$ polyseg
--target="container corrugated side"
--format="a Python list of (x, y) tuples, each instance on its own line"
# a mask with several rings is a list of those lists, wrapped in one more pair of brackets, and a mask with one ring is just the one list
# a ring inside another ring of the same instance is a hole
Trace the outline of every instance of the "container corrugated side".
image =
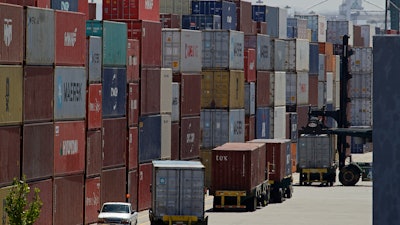
[(161, 159), (171, 159), (171, 115), (169, 114), (162, 114), (161, 117), (161, 131), (160, 129), (161, 137)]
[(150, 115), (146, 116), (139, 117), (139, 154), (138, 152), (139, 159), (139, 163), (144, 163), (161, 158), (161, 115)]
[(100, 195), (101, 185), (101, 180), (100, 176), (96, 177), (90, 178), (85, 179), (85, 189), (84, 204), (85, 202), (84, 209), (85, 218), (84, 223), (87, 224), (94, 223), (98, 221), (98, 214), (97, 210), (101, 208), (100, 200), (101, 194)]
[(269, 95), (270, 91), (270, 72), (268, 71), (257, 71), (256, 93), (256, 107), (262, 107), (269, 106), (270, 104), (270, 100)]
[(136, 211), (138, 211), (138, 177), (139, 179), (138, 173), (138, 169), (133, 169), (135, 170), (130, 170), (128, 173), (128, 188), (127, 193), (129, 193), (130, 197), (129, 196), (128, 202), (130, 202), (132, 206), (132, 210), (133, 209)]
[(126, 200), (126, 195), (127, 191), (126, 188), (127, 176), (126, 167), (119, 167), (117, 168), (107, 169), (103, 169), (101, 175), (101, 189), (100, 193), (101, 193), (100, 199), (102, 204), (106, 202), (114, 201), (121, 202), (125, 202)]
[(270, 106), (285, 106), (286, 104), (286, 91), (284, 87), (286, 87), (286, 72), (279, 71), (275, 71), (270, 73), (270, 87), (271, 87), (269, 95), (270, 101)]
[(172, 69), (170, 68), (161, 68), (160, 92), (160, 113), (163, 114), (171, 114), (172, 112), (172, 103), (171, 105), (172, 99)]
[(126, 66), (127, 62), (126, 63), (127, 57), (127, 38), (128, 40), (127, 31), (127, 24), (122, 22), (107, 21), (103, 21), (103, 66), (122, 66), (122, 67)]
[(311, 30), (311, 41), (316, 42), (326, 42), (326, 36), (327, 20), (325, 16), (321, 15), (318, 15), (306, 14), (304, 15), (295, 15), (296, 19), (297, 18), (307, 19), (307, 28)]
[(300, 71), (309, 71), (310, 58), (310, 54), (309, 41), (305, 39), (287, 39), (288, 43), (288, 70), (297, 72)]
[(364, 44), (363, 46), (366, 47), (373, 47), (373, 37), (376, 33), (375, 28), (375, 26), (368, 24), (363, 24), (365, 25), (361, 25), (361, 37), (363, 38)]
[(245, 114), (248, 115), (254, 115), (255, 113), (256, 97), (255, 86), (255, 82), (251, 82), (249, 83), (245, 83)]
[(126, 153), (127, 147), (126, 149), (127, 129), (127, 122), (125, 117), (117, 118), (103, 119), (102, 136), (102, 168), (105, 169), (118, 167), (126, 165)]
[(299, 168), (328, 168), (333, 165), (334, 155), (334, 151), (332, 147), (332, 139), (327, 135), (302, 135), (299, 137), (297, 153), (298, 157), (298, 164)]
[(273, 131), (273, 138), (279, 139), (283, 139), (286, 138), (286, 118), (285, 120), (286, 114), (285, 116), (286, 111), (286, 107), (285, 106), (282, 106), (278, 107), (274, 107), (273, 112), (273, 123), (271, 123), (271, 128), (269, 129)]
[(297, 86), (296, 91), (297, 99), (296, 104), (301, 105), (305, 105), (309, 104), (309, 74), (306, 72), (297, 72)]
[(319, 54), (319, 50), (318, 43), (313, 42), (309, 42), (309, 73), (312, 74), (318, 74), (318, 70)]
[(87, 70), (89, 83), (97, 83), (101, 82), (102, 74), (102, 37), (90, 36), (88, 37), (87, 38), (88, 45), (87, 60), (88, 60), (87, 65)]
[(102, 85), (101, 83), (95, 84), (97, 83), (93, 84), (88, 84), (87, 89), (87, 113), (86, 117), (87, 127), (88, 130), (95, 129), (100, 129), (102, 125)]
[(4, 186), (12, 184), (14, 178), (18, 178), (20, 176), (21, 154), (21, 142), (22, 130), (20, 126), (8, 126), (6, 127), (0, 127), (0, 158), (4, 160), (3, 166), (1, 166), (0, 175), (0, 186)]
[(160, 0), (160, 13), (173, 13), (181, 15), (187, 15), (191, 13), (191, 1), (193, 0)]
[(139, 128), (135, 126), (136, 127), (130, 127), (128, 128), (127, 149), (128, 147), (127, 156), (127, 161), (126, 163), (129, 170), (132, 170), (137, 169), (138, 165), (138, 148), (139, 132)]
[(179, 121), (180, 115), (180, 84), (177, 82), (173, 82), (172, 85), (172, 105), (171, 118), (172, 122), (176, 122)]
[(0, 105), (3, 105), (0, 109), (0, 125), (18, 124), (22, 124), (22, 115), (23, 93), (23, 70), (22, 66), (7, 66), (3, 65), (5, 66), (0, 66), (0, 89), (3, 93), (3, 97), (0, 100)]
[(102, 114), (103, 118), (122, 117), (126, 115), (126, 89), (127, 87), (126, 68), (122, 67), (103, 67), (103, 75), (102, 88), (103, 86), (102, 95)]
[(174, 76), (174, 80), (180, 82), (180, 100), (178, 104), (180, 107), (180, 114), (179, 112), (180, 117), (192, 116), (196, 116), (200, 115), (202, 93), (202, 77), (200, 73), (183, 73), (177, 76)]
[(353, 74), (357, 74), (362, 73), (360, 74), (367, 73), (372, 73), (373, 71), (373, 59), (372, 48), (370, 47), (358, 47), (356, 48), (351, 48), (354, 52), (354, 54), (350, 56), (350, 69), (352, 73)]
[(200, 125), (200, 116), (190, 116), (192, 117), (187, 117), (181, 118), (180, 129), (180, 151), (179, 156), (181, 160), (186, 160), (197, 159), (199, 158), (200, 144), (201, 135), (200, 134), (201, 130)]
[(272, 52), (271, 55), (272, 55), (271, 62), (271, 66), (270, 68), (275, 71), (286, 71), (288, 68), (289, 63), (288, 46), (289, 48), (288, 42), (282, 39), (271, 39)]
[(161, 86), (161, 68), (143, 68), (141, 69), (140, 92), (140, 116), (149, 115), (160, 114), (160, 104), (161, 92), (160, 94)]
[(57, 0), (51, 0), (50, 5), (51, 8), (55, 10), (64, 11), (70, 11), (77, 12), (78, 10), (78, 1), (80, 0), (67, 0), (63, 1)]
[(153, 173), (152, 170), (152, 163), (144, 163), (146, 164), (141, 164), (139, 165), (138, 174), (138, 210), (140, 211), (151, 208), (151, 189), (149, 188), (152, 182)]
[(39, 194), (40, 200), (41, 200), (43, 204), (38, 219), (34, 222), (36, 223), (46, 225), (52, 225), (53, 223), (53, 190), (53, 179), (46, 179), (44, 180), (28, 182), (27, 182), (31, 190), (27, 197), (28, 202), (32, 202), (34, 197), (34, 191), (36, 187), (40, 190)]
[(139, 88), (141, 86), (137, 83), (129, 83), (128, 85), (127, 106), (127, 110), (128, 126), (133, 126), (138, 124), (139, 112), (139, 103), (140, 99), (139, 94)]
[(99, 176), (101, 172), (102, 166), (102, 131), (100, 130), (90, 130), (86, 131), (86, 146), (85, 167), (85, 171), (86, 177), (88, 177)]
[(23, 24), (24, 16), (24, 12), (23, 7), (15, 5), (7, 4), (0, 4), (0, 21), (3, 21), (4, 27), (3, 32), (3, 40), (0, 44), (0, 64), (22, 64), (24, 57), (24, 28)]
[(127, 82), (135, 82), (139, 81), (140, 73), (139, 74), (140, 68), (140, 64), (139, 66), (140, 58), (140, 47), (139, 40), (135, 39), (128, 39), (127, 48)]
[(270, 37), (269, 35), (259, 34), (252, 35), (246, 34), (245, 36), (244, 43), (244, 47), (247, 48), (251, 48), (256, 49), (256, 70), (259, 71), (266, 70), (270, 70), (271, 68), (271, 60), (272, 56), (270, 55), (272, 51), (272, 47)]
[(364, 74), (352, 74), (352, 79), (350, 79), (349, 86), (350, 90), (349, 91), (349, 97), (354, 98), (372, 98), (373, 94), (372, 92), (373, 90), (373, 74), (371, 73), (366, 73)]
[(353, 46), (353, 22), (351, 21), (337, 21), (329, 20), (331, 21), (327, 21), (326, 34), (326, 42), (329, 42), (333, 44), (342, 44), (343, 42), (343, 38), (344, 34), (349, 36), (348, 43), (349, 45)]
[(287, 106), (291, 106), (296, 105), (297, 99), (297, 74), (292, 72), (287, 72), (286, 75), (286, 104)]
[(350, 115), (350, 122), (352, 126), (372, 126), (373, 124), (373, 99), (369, 98), (352, 98), (350, 104), (349, 103)]
[(269, 107), (257, 107), (256, 110), (256, 138), (259, 139), (271, 138), (273, 137), (269, 134), (271, 133), (270, 124), (274, 121), (271, 121), (271, 114), (273, 114), (272, 109)]

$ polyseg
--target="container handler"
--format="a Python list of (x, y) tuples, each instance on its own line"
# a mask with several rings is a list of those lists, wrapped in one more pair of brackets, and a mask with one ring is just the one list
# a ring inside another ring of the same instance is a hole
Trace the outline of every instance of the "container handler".
[(226, 143), (212, 150), (212, 177), (210, 189), (210, 194), (214, 195), (213, 206), (214, 211), (218, 211), (226, 209), (240, 209), (250, 211), (255, 211), (258, 205), (265, 206), (269, 203), (269, 192), (270, 188), (268, 180), (268, 174), (265, 170), (265, 160), (266, 148), (265, 144), (259, 143)]
[(149, 211), (149, 217), (151, 225), (170, 225), (174, 224), (197, 225), (208, 225), (208, 218), (205, 214), (205, 187), (204, 185), (205, 169), (201, 162), (195, 161), (160, 160), (159, 160), (152, 161), (153, 167), (153, 174), (151, 190), (152, 196), (151, 207)]

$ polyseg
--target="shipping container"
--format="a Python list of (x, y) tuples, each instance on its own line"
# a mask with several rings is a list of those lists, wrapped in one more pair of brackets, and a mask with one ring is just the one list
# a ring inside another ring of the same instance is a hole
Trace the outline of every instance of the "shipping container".
[(18, 124), (22, 123), (23, 86), (23, 70), (22, 66), (0, 66), (0, 90), (3, 90), (3, 96), (0, 101), (0, 126), (5, 125), (14, 124)]
[(201, 131), (200, 116), (193, 116), (191, 117), (187, 117), (181, 118), (180, 125), (180, 148), (179, 159), (183, 160), (187, 160), (197, 158), (199, 158), (199, 153), (201, 137), (200, 135)]
[[(297, 80), (298, 78), (296, 73), (291, 72), (287, 72), (286, 75), (286, 106), (295, 106), (297, 102)], [(307, 95), (308, 97), (308, 93), (307, 91)]]
[(370, 47), (355, 47), (353, 48), (352, 49), (354, 53), (354, 54), (350, 56), (350, 70), (352, 74), (367, 73), (372, 73), (373, 71), (373, 59), (372, 48)]
[[(172, 122), (178, 122), (180, 119), (180, 84), (177, 82), (172, 82), (172, 105), (171, 118)], [(201, 94), (197, 95), (200, 96), (200, 95)], [(200, 105), (199, 103), (198, 105)]]
[(321, 108), (326, 105), (327, 101), (327, 82), (319, 81), (318, 84), (318, 108)]
[(152, 174), (152, 163), (148, 163), (144, 164), (139, 164), (138, 181), (138, 210), (141, 211), (148, 209), (151, 207), (151, 194)]
[(260, 34), (265, 34), (266, 36), (267, 32), (267, 22), (261, 22), (260, 21), (256, 22), (257, 24), (257, 33)]
[(140, 112), (139, 105), (140, 98), (139, 95), (139, 89), (140, 85), (137, 83), (129, 83), (128, 85), (128, 89), (127, 100), (128, 98), (127, 107), (127, 112), (128, 126), (134, 126), (138, 124), (139, 112)]
[(307, 20), (305, 19), (296, 18), (288, 17), (287, 20), (287, 28), (288, 26), (287, 33), (287, 37), (290, 38), (307, 39)]
[(127, 63), (127, 38), (128, 40), (127, 31), (127, 24), (123, 22), (107, 21), (102, 21), (103, 27), (103, 66), (109, 66), (113, 67), (115, 66), (122, 67), (126, 67)]
[(273, 113), (271, 108), (269, 107), (257, 107), (256, 110), (256, 119), (255, 124), (256, 131), (255, 135), (257, 139), (264, 139), (272, 137), (271, 132), (272, 132), (271, 127), (273, 117)]
[(164, 13), (160, 13), (160, 21), (162, 25), (161, 27), (164, 28), (181, 28), (181, 16), (178, 14)]
[(179, 122), (175, 121), (174, 120), (171, 124), (171, 160), (179, 160), (180, 146), (180, 126)]
[(297, 142), (298, 138), (298, 114), (296, 112), (287, 113), (289, 114), (289, 123), (287, 127), (289, 127), (289, 137), (286, 139), (291, 139), (292, 142)]
[[(183, 74), (174, 75), (174, 81), (179, 82), (180, 86), (180, 91), (178, 89), (178, 94), (180, 93), (180, 99), (177, 100), (179, 101), (177, 104), (180, 109), (178, 116), (183, 117), (192, 116), (196, 116), (200, 115), (201, 102), (202, 84), (202, 75), (199, 73), (181, 73)], [(176, 104), (173, 100), (173, 105)]]
[(342, 21), (327, 21), (326, 34), (326, 42), (328, 42), (334, 44), (343, 44), (343, 37), (344, 35), (348, 35), (349, 37), (348, 41), (348, 45), (353, 46), (353, 22), (344, 20)]
[(210, 194), (218, 190), (233, 190), (231, 191), (241, 190), (249, 192), (264, 181), (266, 180), (265, 167), (266, 169), (266, 148), (265, 144), (251, 143), (227, 143), (212, 149), (212, 177)]
[(97, 15), (96, 16), (97, 12), (96, 11), (97, 3), (91, 2), (89, 2), (88, 5), (88, 9), (87, 20), (95, 20)]
[[(94, 36), (103, 37), (103, 24), (101, 20), (87, 20), (86, 23), (86, 36)], [(102, 42), (103, 44), (103, 41)]]
[(88, 79), (89, 83), (97, 83), (101, 82), (102, 76), (102, 39), (101, 37), (93, 36), (88, 36), (87, 39), (88, 50), (87, 55), (88, 53), (87, 60), (87, 67)]
[(62, 176), (74, 174), (79, 173), (84, 173), (85, 167), (85, 156), (86, 140), (85, 125), (85, 121), (77, 121), (71, 122), (55, 122), (54, 125), (54, 176)]
[(0, 3), (0, 21), (3, 21), (4, 28), (0, 34), (3, 38), (3, 40), (0, 44), (0, 64), (22, 64), (24, 57), (24, 21), (24, 12), (23, 7), (15, 5), (8, 4), (4, 4)]
[(297, 142), (292, 142), (291, 145), (291, 153), (292, 169), (292, 173), (295, 173), (297, 170), (297, 144), (298, 146)]
[(82, 174), (77, 175), (67, 176), (55, 178), (54, 177), (53, 197), (53, 224), (82, 224), (84, 220), (84, 211), (82, 210), (84, 206), (84, 178)]
[(171, 115), (169, 114), (162, 114), (161, 117), (161, 159), (171, 159)]
[(275, 71), (269, 73), (270, 77), (269, 79), (270, 81), (269, 88), (270, 86), (269, 93), (269, 101), (270, 105), (267, 106), (282, 106), (286, 105), (286, 89), (285, 91), (286, 83), (286, 72), (281, 72)]
[(326, 81), (326, 68), (325, 64), (326, 62), (325, 58), (325, 54), (319, 54), (318, 59), (319, 59), (318, 62), (318, 81)]
[(269, 106), (270, 104), (270, 72), (268, 71), (257, 71), (256, 93), (256, 107), (262, 107)]
[(54, 72), (54, 68), (45, 66), (24, 66), (23, 103), (23, 122), (28, 123), (45, 122), (52, 121), (54, 117), (53, 104)]
[(271, 39), (271, 49), (272, 49), (271, 53), (272, 57), (271, 58), (271, 67), (270, 65), (271, 70), (278, 71), (284, 71), (288, 70), (289, 66), (289, 43), (286, 41), (282, 39)]
[(318, 106), (319, 93), (318, 92), (318, 76), (316, 75), (311, 75), (310, 73), (309, 78), (309, 89), (308, 93), (309, 99), (309, 104), (312, 106)]
[(168, 68), (172, 68), (173, 73), (186, 72), (201, 72), (202, 66), (202, 33), (199, 31), (180, 29), (170, 29), (166, 28), (162, 30), (162, 66)]
[(203, 69), (234, 69), (243, 70), (244, 66), (244, 33), (239, 31), (227, 30), (205, 30), (202, 32), (203, 48), (202, 57)]
[(127, 87), (126, 68), (118, 67), (103, 67), (103, 75), (102, 88), (103, 86), (102, 95), (102, 114), (103, 118), (122, 117), (126, 115), (126, 89)]
[(202, 92), (201, 107), (204, 108), (244, 108), (244, 70), (231, 70), (227, 71), (223, 70), (203, 70), (202, 75), (202, 81), (201, 88)]
[[(56, 66), (54, 71), (55, 75), (54, 80), (54, 120), (76, 120), (85, 119), (86, 115), (86, 94), (87, 90), (86, 79), (86, 71), (84, 67), (68, 67)], [(104, 100), (103, 103), (104, 106)]]
[(373, 25), (367, 24), (363, 24), (365, 25), (361, 25), (361, 35), (363, 39), (363, 46), (366, 47), (373, 47), (373, 36), (377, 34)]
[(160, 114), (160, 104), (161, 92), (160, 94), (161, 86), (161, 68), (141, 68), (140, 91), (140, 116), (156, 114)]
[(86, 117), (87, 127), (88, 130), (96, 129), (100, 129), (102, 125), (102, 85), (103, 84), (99, 83), (98, 84), (94, 83), (95, 84), (88, 84), (87, 89), (88, 87), (87, 96), (87, 113)]
[(255, 49), (249, 48), (250, 49), (245, 49), (244, 56), (244, 71), (245, 81), (248, 82), (255, 82), (256, 80), (256, 53)]
[(56, 66), (85, 66), (86, 62), (86, 57), (87, 53), (85, 49), (86, 45), (85, 36), (86, 33), (85, 28), (86, 15), (82, 13), (63, 11), (56, 10), (54, 15), (55, 21), (55, 62)]
[(349, 102), (350, 116), (350, 122), (352, 126), (371, 126), (372, 128), (373, 122), (373, 99), (371, 98), (352, 98), (350, 104)]
[(253, 82), (249, 82), (251, 83), (245, 83), (245, 108), (245, 114), (248, 115), (254, 115), (255, 113), (256, 102), (255, 83)]
[(200, 152), (200, 160), (203, 165), (204, 165), (205, 169), (205, 186), (208, 190), (209, 189), (211, 185), (212, 169), (212, 149), (202, 149)]
[(331, 72), (327, 72), (326, 75), (326, 102), (328, 103), (332, 103), (333, 101), (333, 81), (334, 83), (333, 77), (333, 73)]
[(98, 176), (101, 174), (102, 162), (103, 161), (102, 156), (102, 131), (100, 130), (88, 130), (86, 134), (86, 157), (85, 164), (86, 168), (85, 173), (87, 178), (88, 177)]
[(329, 168), (333, 166), (335, 154), (334, 155), (334, 150), (332, 147), (332, 138), (326, 134), (318, 135), (306, 135), (302, 134), (299, 138), (298, 143), (298, 147), (297, 151), (298, 157), (298, 166), (300, 169), (317, 168)]
[(368, 98), (372, 99), (373, 95), (372, 90), (373, 92), (373, 74), (371, 73), (364, 73), (358, 74), (352, 74), (352, 79), (350, 79), (349, 86), (349, 97), (352, 98)]
[(284, 139), (286, 136), (286, 122), (285, 118), (286, 108), (285, 106), (280, 106), (278, 107), (274, 107), (273, 110), (273, 121), (270, 125), (270, 130), (273, 131), (273, 138), (278, 139)]
[(84, 207), (85, 219), (84, 224), (88, 224), (95, 223), (98, 221), (98, 214), (97, 209), (98, 211), (101, 207), (100, 201), (101, 193), (101, 179), (98, 175), (98, 177), (89, 178), (85, 179), (85, 203)]
[(308, 121), (308, 117), (309, 105), (298, 105), (296, 109), (296, 111), (298, 115), (298, 130), (300, 130), (304, 127), (307, 127)]
[(129, 197), (128, 202), (131, 203), (132, 209), (136, 211), (138, 211), (138, 169), (133, 169), (135, 170), (130, 170), (128, 173), (128, 188), (127, 193), (128, 191)]
[(102, 138), (102, 169), (117, 167), (126, 165), (126, 153), (127, 149), (126, 144), (128, 135), (127, 134), (127, 123), (126, 118), (114, 118), (112, 119), (103, 119)]
[(318, 43), (314, 42), (309, 42), (309, 73), (312, 74), (318, 74), (319, 72), (319, 47)]
[(241, 31), (246, 34), (253, 34), (252, 25), (252, 18), (248, 15), (251, 15), (252, 11), (252, 6), (251, 2), (247, 1), (235, 1), (236, 5), (237, 19), (237, 25), (236, 29), (239, 31)]
[[(6, 201), (6, 197), (8, 196), (12, 189), (12, 186), (8, 186), (6, 187), (1, 187), (0, 190), (0, 200), (1, 202), (5, 202)], [(10, 224), (8, 223), (9, 217), (5, 211), (5, 204), (0, 204), (0, 215), (3, 221), (1, 222), (6, 221), (2, 224), (6, 225)]]
[(103, 19), (136, 19), (154, 21), (159, 21), (160, 17), (159, 18), (160, 0), (145, 1), (139, 0), (123, 0), (121, 1), (103, 1)]
[(0, 187), (10, 185), (12, 184), (14, 178), (19, 178), (21, 172), (20, 168), (21, 162), (21, 137), (22, 135), (20, 126), (8, 126), (4, 127), (0, 127), (0, 150), (1, 148), (0, 155)]
[(52, 9), (65, 11), (69, 11), (78, 12), (78, 1), (80, 0), (51, 0), (51, 4), (50, 5)]
[[(333, 84), (333, 108), (336, 109), (340, 108), (340, 82), (336, 81), (334, 81)], [(351, 94), (349, 95), (350, 97), (351, 99)], [(350, 91), (349, 93), (351, 93)]]
[(273, 38), (287, 38), (287, 14), (288, 16), (287, 10), (282, 8), (263, 5), (253, 5), (252, 8), (252, 19), (255, 21), (259, 21), (266, 22), (268, 23), (267, 28), (267, 34), (271, 36)]
[(55, 29), (55, 11), (50, 9), (38, 8), (30, 6), (26, 8), (25, 47), (25, 63), (28, 65), (53, 65), (55, 61), (55, 38), (56, 34)]
[(245, 116), (245, 141), (249, 141), (255, 139), (256, 126), (255, 121), (255, 115), (251, 115), (249, 116)]
[(128, 148), (127, 155), (128, 153), (127, 160), (128, 158), (127, 163), (128, 170), (132, 170), (137, 169), (138, 165), (138, 146), (139, 138), (138, 127), (134, 126), (136, 127), (129, 127), (128, 129), (127, 146)]
[(126, 202), (126, 197), (127, 189), (126, 191), (127, 183), (127, 176), (126, 167), (117, 167), (119, 168), (107, 169), (102, 170), (101, 179), (101, 196), (100, 201), (101, 199), (101, 204), (112, 201), (117, 202)]
[(361, 26), (359, 25), (353, 25), (353, 46), (356, 47), (364, 47), (364, 39), (361, 34)]
[(139, 74), (140, 68), (139, 70), (140, 54), (140, 49), (139, 40), (133, 39), (128, 39), (127, 48), (127, 82), (135, 82), (139, 81), (140, 73)]
[(139, 163), (143, 163), (162, 158), (161, 157), (161, 115), (153, 115), (143, 116), (139, 118), (139, 146), (138, 153)]
[(221, 16), (215, 15), (196, 15), (190, 14), (192, 15), (182, 15), (182, 29), (197, 30), (214, 30), (221, 29), (222, 27), (221, 20)]
[(170, 68), (161, 68), (160, 89), (160, 113), (163, 114), (167, 114), (171, 115), (172, 111), (172, 103), (171, 105), (172, 99), (172, 69)]
[(181, 15), (187, 15), (191, 13), (191, 1), (193, 0), (160, 0), (160, 13), (173, 13)]
[(222, 23), (221, 29), (226, 30), (236, 30), (237, 18), (236, 9), (236, 5), (234, 2), (222, 1), (192, 1), (192, 8), (191, 13), (195, 15), (197, 14), (206, 15), (217, 15), (221, 16), (221, 25)]
[(309, 70), (309, 62), (310, 62), (309, 58), (310, 54), (309, 41), (305, 39), (285, 39), (288, 43), (288, 70), (297, 72), (301, 71), (308, 72)]
[(30, 192), (27, 197), (28, 202), (32, 202), (34, 197), (34, 191), (37, 187), (40, 191), (39, 194), (40, 200), (41, 200), (43, 204), (40, 210), (40, 214), (36, 221), (35, 220), (35, 224), (52, 225), (53, 223), (53, 179), (47, 179), (38, 181), (31, 182), (27, 182), (31, 191)]
[(306, 14), (304, 15), (295, 15), (296, 18), (307, 19), (307, 28), (311, 30), (311, 41), (314, 42), (326, 42), (326, 38), (327, 20), (325, 16), (316, 14)]

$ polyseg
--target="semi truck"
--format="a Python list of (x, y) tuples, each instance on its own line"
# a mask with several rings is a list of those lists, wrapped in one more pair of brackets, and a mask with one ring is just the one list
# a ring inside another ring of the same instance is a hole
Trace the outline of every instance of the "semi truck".
[(151, 203), (151, 207), (149, 210), (149, 217), (151, 225), (179, 224), (192, 225), (208, 225), (208, 218), (205, 214), (205, 187), (204, 183), (205, 177), (205, 169), (203, 164), (199, 161), (167, 160), (152, 160), (153, 169), (153, 173), (151, 189), (151, 194), (152, 198)]

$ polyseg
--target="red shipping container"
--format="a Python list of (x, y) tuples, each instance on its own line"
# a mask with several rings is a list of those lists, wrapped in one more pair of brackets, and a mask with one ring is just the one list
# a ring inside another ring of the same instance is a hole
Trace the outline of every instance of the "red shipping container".
[(51, 6), (51, 0), (36, 0), (36, 4), (35, 2), (36, 7), (43, 8), (50, 8)]
[(245, 141), (249, 141), (255, 139), (255, 128), (256, 130), (255, 123), (255, 116), (253, 115), (249, 116), (245, 116)]
[(4, 1), (0, 1), (1, 2), (3, 2), (17, 5), (26, 6), (32, 6), (42, 8), (50, 8), (50, 1), (52, 0), (2, 0)]
[(292, 173), (295, 173), (297, 170), (297, 143), (292, 142), (291, 145), (291, 150), (292, 166)]
[(148, 209), (151, 207), (151, 195), (150, 188), (152, 181), (152, 163), (147, 163), (143, 164), (139, 164), (138, 180), (138, 210), (141, 211)]
[(88, 1), (83, 0), (79, 0), (78, 3), (78, 12), (80, 12), (84, 14), (85, 14), (85, 20), (89, 20), (89, 5)]
[(102, 84), (90, 84), (88, 85), (87, 102), (87, 129), (89, 130), (96, 129), (100, 129), (102, 125)]
[(153, 21), (159, 21), (160, 19), (159, 13), (160, 5), (160, 0), (122, 0), (122, 4), (121, 13), (119, 18), (126, 19), (135, 19)]
[(128, 86), (128, 99), (127, 108), (128, 122), (128, 126), (134, 126), (138, 124), (139, 114), (139, 100), (140, 102), (139, 93), (139, 84), (137, 83), (129, 83)]
[(84, 200), (84, 178), (82, 174), (77, 175), (54, 178), (53, 199), (54, 204), (53, 207), (53, 224), (82, 224), (84, 220), (83, 214)]
[(320, 42), (318, 43), (319, 47), (319, 54), (332, 55), (333, 53), (333, 44), (329, 42)]
[(96, 10), (97, 4), (93, 2), (89, 2), (88, 9), (88, 20), (96, 20), (97, 13)]
[(181, 26), (181, 19), (179, 14), (166, 14), (162, 13), (161, 15), (160, 13), (160, 21), (162, 25), (162, 28), (180, 28)]
[(250, 49), (246, 49), (244, 53), (244, 69), (245, 81), (248, 82), (255, 82), (256, 80), (256, 53), (255, 49), (249, 48)]
[(0, 187), (5, 186), (11, 185), (14, 177), (19, 178), (20, 174), (20, 168), (21, 162), (20, 164), (21, 149), (20, 145), (21, 141), (21, 126), (11, 126), (9, 127), (0, 127)]
[(53, 90), (54, 86), (53, 78), (54, 80), (54, 68), (45, 66), (24, 66), (24, 92), (23, 111), (23, 115), (24, 123), (39, 122), (45, 122), (52, 121), (54, 116), (53, 104), (54, 92)]
[(51, 179), (47, 179), (45, 180), (33, 182), (28, 182), (31, 191), (30, 192), (27, 197), (28, 197), (28, 201), (32, 201), (34, 196), (34, 189), (37, 188), (40, 190), (39, 195), (41, 200), (43, 204), (38, 218), (35, 222), (35, 224), (46, 225), (52, 225), (53, 223), (53, 180)]
[(308, 116), (309, 106), (307, 105), (298, 105), (296, 111), (298, 115), (298, 129), (300, 130), (303, 128), (301, 127), (306, 127), (308, 123)]
[(68, 175), (76, 173), (83, 173), (85, 168), (85, 148), (86, 146), (85, 121), (70, 121), (66, 122), (55, 122), (54, 125), (54, 176)]
[(227, 143), (212, 149), (212, 167), (212, 173), (210, 193), (212, 194), (219, 190), (251, 191), (258, 185), (266, 180), (265, 169), (266, 163), (265, 159), (266, 155), (266, 151), (265, 144), (255, 143)]
[(256, 93), (256, 107), (266, 107), (270, 105), (269, 94), (270, 96), (270, 72), (266, 71), (257, 71)]
[(86, 63), (87, 48), (86, 47), (86, 15), (82, 13), (55, 10), (55, 48), (55, 65), (84, 66)]
[(236, 6), (237, 16), (237, 30), (242, 31), (246, 34), (251, 34), (253, 33), (252, 26), (252, 16), (251, 18), (252, 12), (252, 3), (250, 2), (239, 0), (241, 1), (235, 1), (237, 8)]
[(187, 117), (181, 118), (181, 124), (180, 131), (181, 129), (180, 138), (180, 159), (183, 160), (198, 158), (200, 157), (200, 132), (201, 134), (200, 127), (200, 116), (195, 116), (193, 117)]
[(257, 22), (256, 21), (252, 21), (252, 32), (250, 33), (254, 34), (257, 34)]
[(257, 33), (263, 34), (267, 34), (267, 22), (257, 22)]
[(128, 142), (128, 163), (127, 161), (128, 169), (130, 170), (137, 169), (138, 165), (138, 134), (138, 127), (129, 127)]
[(28, 181), (30, 180), (43, 178), (44, 179), (53, 176), (54, 172), (54, 123), (40, 123), (38, 124), (25, 124), (23, 127), (23, 131), (22, 168), (22, 174), (25, 174)]
[(86, 177), (97, 176), (99, 176), (101, 172), (102, 164), (102, 137), (101, 130), (89, 130), (88, 132), (87, 130), (86, 144), (87, 142), (86, 149)]
[(0, 4), (0, 21), (2, 21), (4, 28), (0, 29), (0, 37), (2, 37), (0, 43), (0, 64), (23, 64), (24, 50), (24, 14), (23, 7), (15, 5), (5, 4)]
[(201, 86), (202, 74), (192, 74), (182, 73), (184, 74), (173, 75), (173, 82), (180, 82), (180, 117), (196, 116), (200, 115), (201, 105)]
[(125, 116), (124, 118), (119, 118), (103, 119), (103, 129), (102, 133), (103, 137), (103, 153), (102, 151), (103, 159), (102, 169), (108, 168), (112, 168), (115, 167), (124, 166), (126, 162), (126, 151), (127, 123)]
[(180, 144), (180, 129), (179, 122), (174, 122), (172, 123), (171, 124), (171, 160), (179, 160)]
[(312, 106), (318, 106), (318, 74), (314, 75), (309, 74), (309, 104)]
[(115, 19), (118, 18), (118, 7), (119, 9), (122, 2), (121, 0), (103, 0), (102, 6), (103, 8), (102, 12), (102, 16), (103, 20)]
[(127, 58), (127, 82), (135, 82), (139, 81), (139, 68), (140, 56), (139, 41), (134, 39), (128, 39)]
[(89, 224), (96, 223), (98, 218), (98, 214), (97, 209), (98, 211), (101, 207), (100, 202), (100, 192), (101, 184), (100, 177), (95, 177), (91, 178), (87, 178), (85, 181), (85, 208), (84, 206), (85, 214), (85, 219), (84, 224)]
[(101, 204), (105, 203), (103, 202), (116, 201), (125, 202), (126, 200), (126, 186), (127, 176), (126, 167), (121, 167), (119, 168), (107, 169), (102, 171), (101, 178)]
[(145, 115), (158, 114), (160, 113), (160, 101), (161, 69), (159, 68), (142, 68), (141, 72), (140, 91), (140, 114), (141, 116)]
[(138, 210), (138, 170), (136, 169), (128, 172), (128, 193), (129, 195), (128, 202), (132, 203), (131, 204), (133, 209), (136, 211)]

